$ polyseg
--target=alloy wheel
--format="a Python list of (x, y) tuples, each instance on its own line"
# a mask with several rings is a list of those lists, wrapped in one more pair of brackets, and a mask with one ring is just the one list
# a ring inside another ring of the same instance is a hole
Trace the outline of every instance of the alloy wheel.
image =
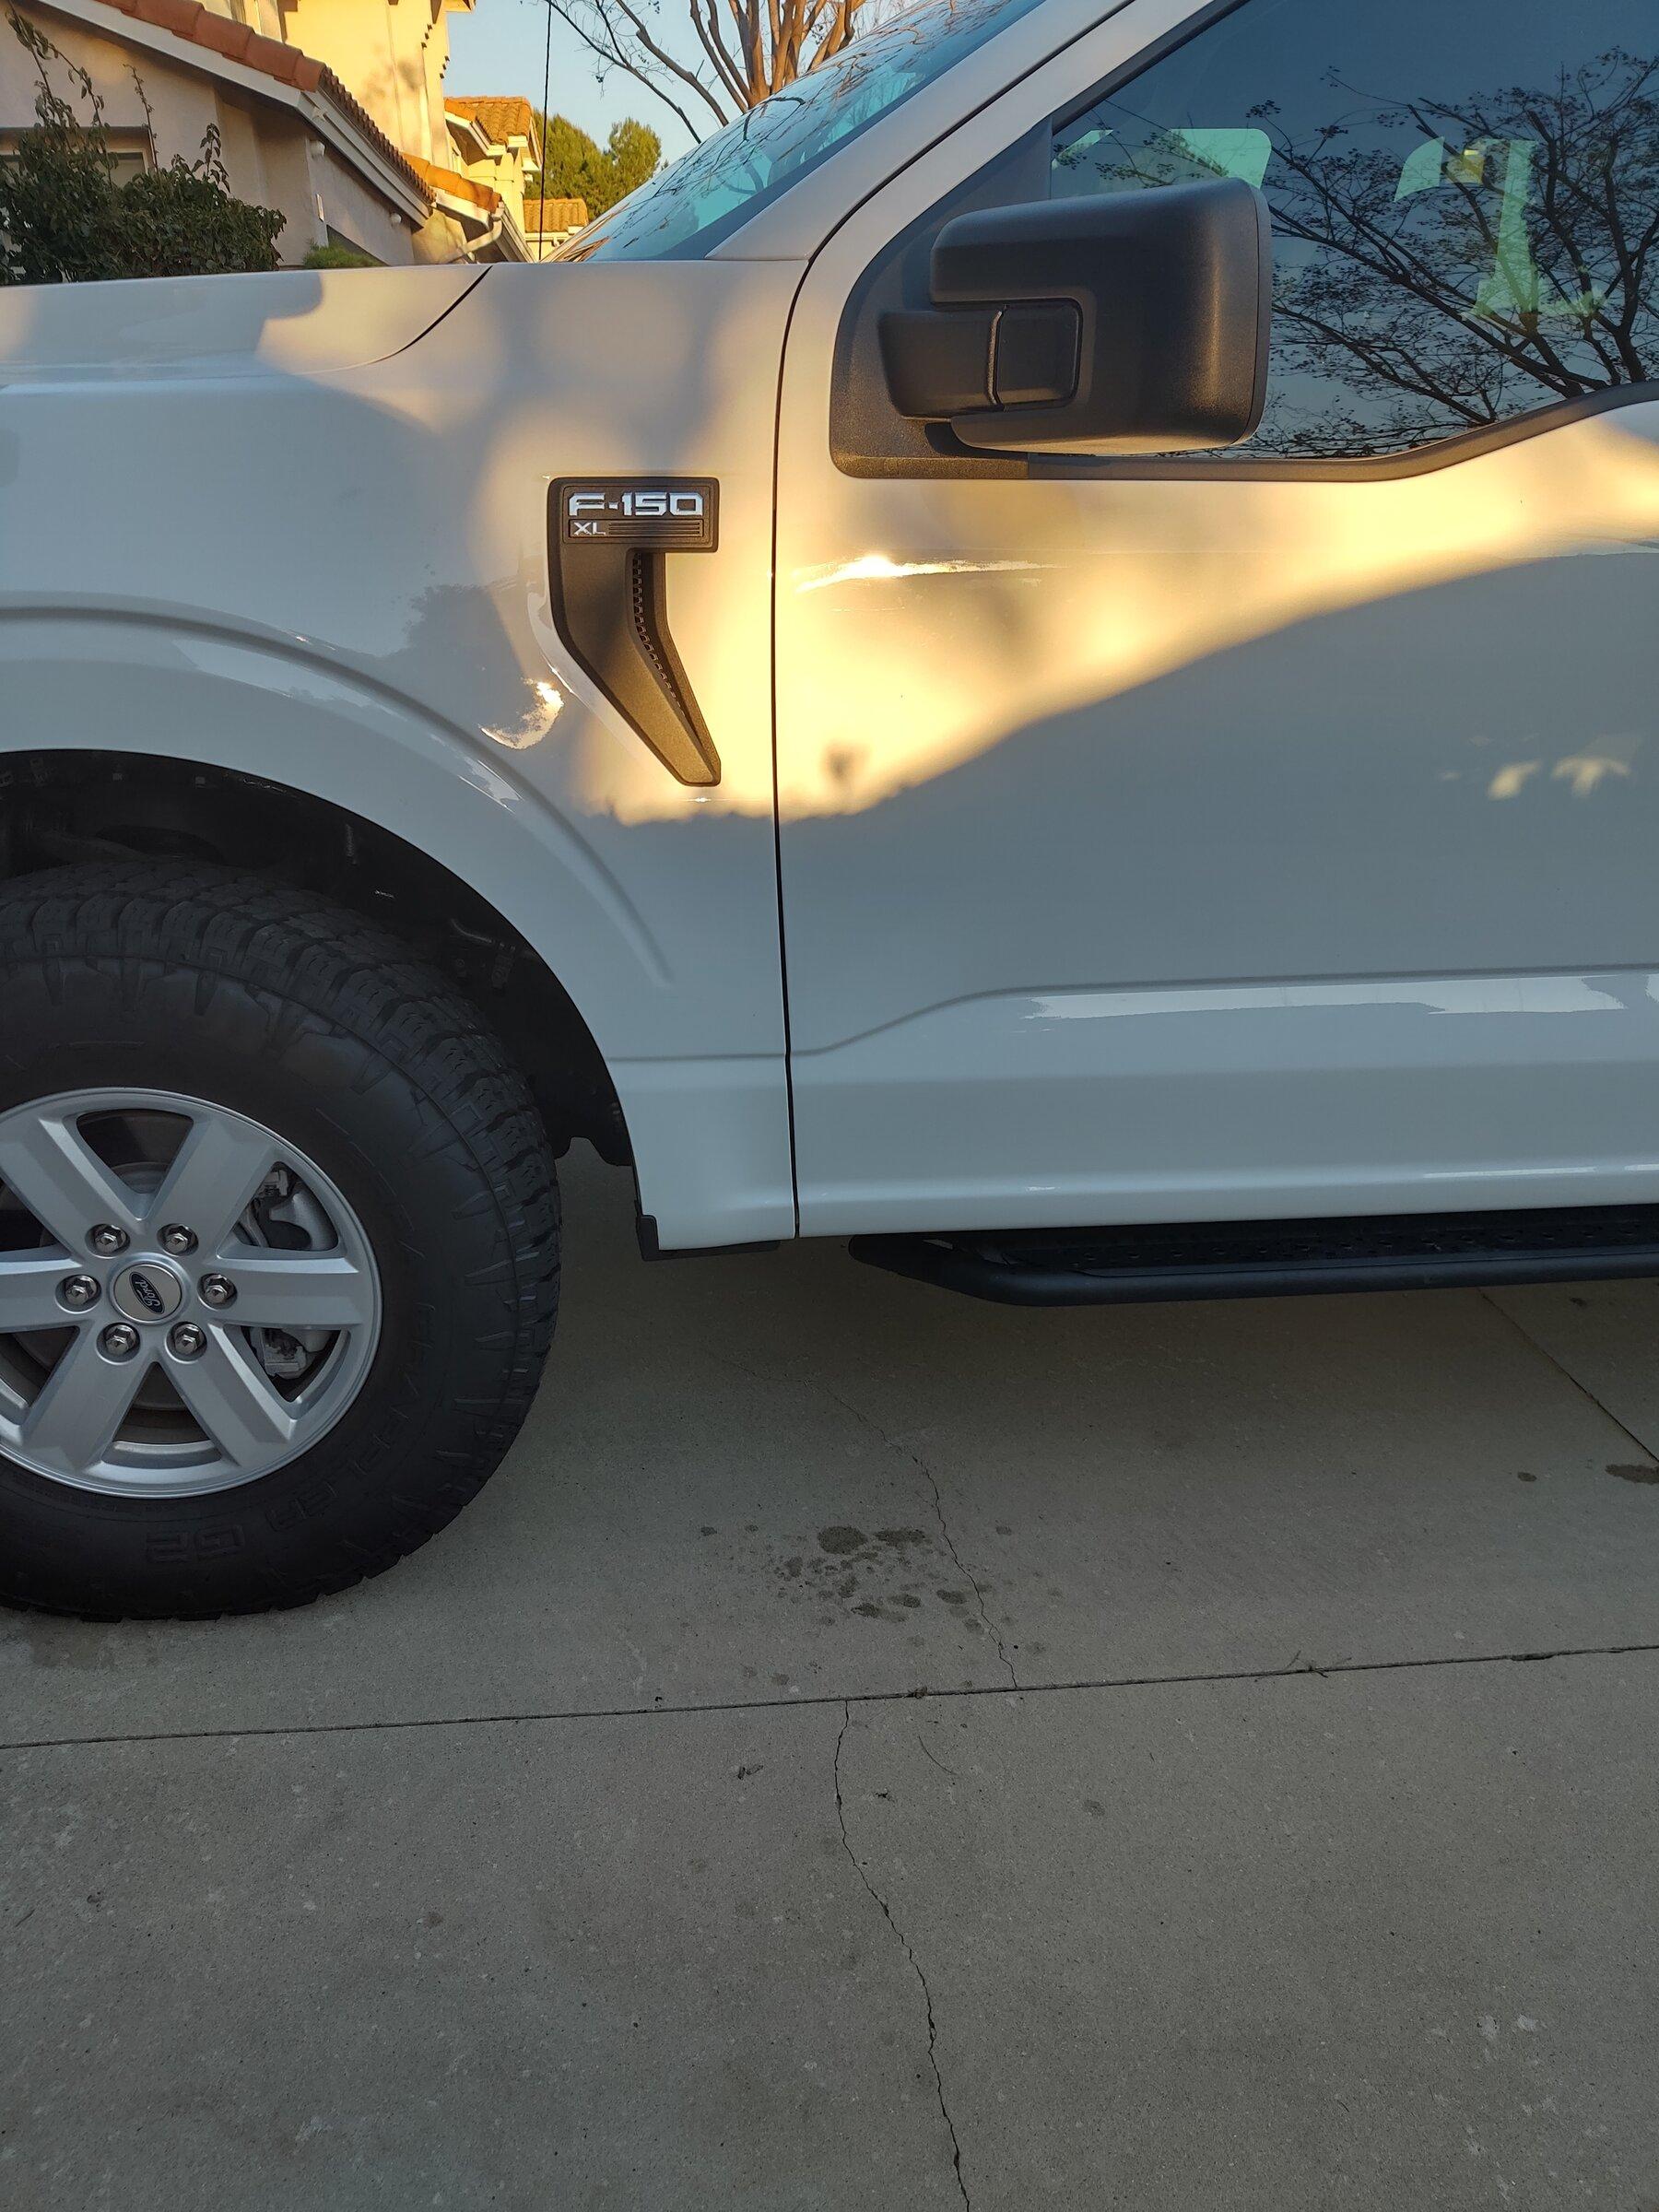
[(0, 1112), (0, 1454), (53, 1481), (124, 1498), (182, 1498), (235, 1487), (268, 1474), (307, 1452), (347, 1411), (370, 1371), (382, 1325), (381, 1283), (371, 1244), (356, 1215), (329, 1177), (292, 1145), (248, 1117), (209, 1102), (164, 1091), (106, 1089), (59, 1095)]

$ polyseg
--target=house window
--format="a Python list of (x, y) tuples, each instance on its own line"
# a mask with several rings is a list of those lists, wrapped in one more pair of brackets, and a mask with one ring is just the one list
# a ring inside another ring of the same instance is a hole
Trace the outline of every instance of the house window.
[[(113, 181), (119, 185), (139, 173), (155, 166), (148, 132), (141, 130), (109, 130), (106, 135), (112, 165)], [(15, 159), (24, 133), (15, 130), (0, 131), (0, 162)]]

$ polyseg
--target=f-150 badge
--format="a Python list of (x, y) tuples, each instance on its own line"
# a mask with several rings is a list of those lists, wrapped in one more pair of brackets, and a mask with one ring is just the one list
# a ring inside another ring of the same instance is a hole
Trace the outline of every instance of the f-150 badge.
[(712, 479), (662, 478), (568, 479), (559, 485), (560, 537), (565, 544), (606, 543), (671, 551), (714, 550), (718, 535), (718, 483)]

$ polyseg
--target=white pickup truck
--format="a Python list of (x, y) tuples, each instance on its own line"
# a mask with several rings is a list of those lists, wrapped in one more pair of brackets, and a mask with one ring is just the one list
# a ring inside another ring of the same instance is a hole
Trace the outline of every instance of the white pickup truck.
[(560, 1241), (554, 1157), (580, 1136), (634, 1176), (645, 1256), (848, 1236), (860, 1258), (983, 1296), (1042, 1302), (1659, 1273), (1659, 25), (1652, 0), (925, 0), (652, 181), (550, 265), (0, 290), (0, 1597), (91, 1615), (208, 1614), (298, 1603), (384, 1567), (445, 1524), (495, 1467), (530, 1405), (554, 1320)]

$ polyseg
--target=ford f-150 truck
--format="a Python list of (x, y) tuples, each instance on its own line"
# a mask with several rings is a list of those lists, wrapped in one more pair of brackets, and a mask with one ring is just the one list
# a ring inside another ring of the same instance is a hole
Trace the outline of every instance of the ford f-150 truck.
[(559, 1279), (556, 1157), (579, 1136), (634, 1177), (645, 1256), (848, 1237), (857, 1257), (973, 1294), (1033, 1303), (1659, 1273), (1659, 28), (1652, 0), (924, 0), (658, 175), (549, 263), (0, 290), (0, 1597), (91, 1615), (206, 1615), (300, 1602), (384, 1567), (445, 1524), (504, 1454), (537, 1387)]

